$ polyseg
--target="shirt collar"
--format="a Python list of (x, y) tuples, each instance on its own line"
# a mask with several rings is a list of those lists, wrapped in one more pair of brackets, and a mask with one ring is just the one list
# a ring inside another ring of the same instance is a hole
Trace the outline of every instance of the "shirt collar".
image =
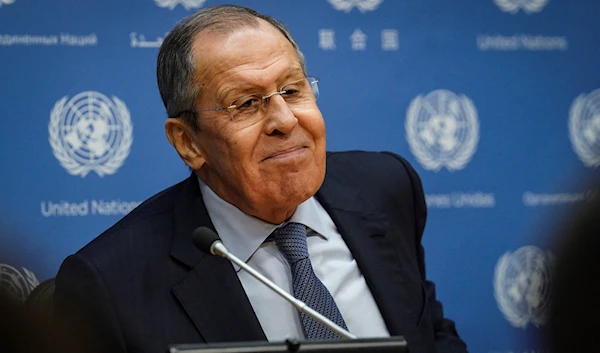
[[(303, 224), (327, 240), (325, 223), (320, 212), (316, 199), (312, 197), (298, 205), (290, 219), (280, 224), (272, 224), (244, 213), (238, 208), (222, 199), (199, 178), (198, 180), (203, 200), (210, 218), (223, 243), (230, 253), (247, 263), (250, 258), (274, 230), (289, 222), (295, 222)], [(239, 271), (239, 267), (234, 264), (235, 271)]]

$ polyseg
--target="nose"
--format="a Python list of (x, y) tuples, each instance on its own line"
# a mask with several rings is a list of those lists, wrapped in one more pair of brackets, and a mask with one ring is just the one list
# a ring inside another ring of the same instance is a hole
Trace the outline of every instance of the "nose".
[(298, 120), (286, 102), (281, 95), (277, 94), (270, 97), (265, 114), (265, 118), (266, 122), (264, 126), (266, 135), (281, 134), (285, 135), (290, 133), (298, 123)]

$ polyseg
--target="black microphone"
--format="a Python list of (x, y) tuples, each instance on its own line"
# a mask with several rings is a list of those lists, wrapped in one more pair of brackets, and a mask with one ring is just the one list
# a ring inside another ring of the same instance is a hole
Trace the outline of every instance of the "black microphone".
[(355, 339), (355, 336), (326, 317), (311, 308), (303, 302), (297, 299), (282, 289), (234, 255), (229, 253), (221, 241), (220, 237), (212, 230), (206, 227), (197, 227), (192, 234), (192, 239), (195, 246), (200, 250), (208, 254), (224, 257), (237, 265), (274, 291), (293, 305), (298, 310), (306, 314), (330, 329), (339, 335), (346, 338)]
[(193, 231), (192, 235), (192, 239), (195, 246), (202, 251), (208, 254), (217, 255), (213, 251), (212, 246), (216, 241), (221, 242), (220, 237), (214, 231), (209, 228), (205, 227), (198, 227)]

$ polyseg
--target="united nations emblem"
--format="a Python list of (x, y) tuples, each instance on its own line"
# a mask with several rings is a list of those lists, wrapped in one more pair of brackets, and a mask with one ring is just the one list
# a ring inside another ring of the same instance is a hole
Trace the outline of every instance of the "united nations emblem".
[(18, 299), (24, 301), (34, 288), (39, 285), (39, 281), (36, 277), (34, 273), (22, 267), (22, 272), (7, 264), (0, 263), (0, 286), (11, 293)]
[(546, 253), (535, 246), (524, 246), (513, 253), (507, 252), (498, 260), (495, 268), (494, 283), (494, 295), (497, 301), (498, 307), (508, 321), (515, 327), (524, 329), (530, 323), (537, 327), (546, 324), (549, 305), (551, 284), (550, 280), (554, 258), (550, 252)]
[(569, 121), (569, 136), (574, 150), (580, 159), (586, 166), (595, 168), (600, 166), (600, 88), (586, 95), (582, 94), (574, 100), (570, 108)]
[(167, 8), (173, 10), (176, 6), (180, 4), (187, 10), (195, 9), (199, 8), (203, 6), (206, 0), (154, 0), (156, 4), (160, 7)]
[(376, 10), (379, 5), (384, 1), (382, 0), (327, 0), (334, 8), (334, 9), (348, 13), (355, 7), (359, 9), (359, 11), (363, 13), (368, 11), (372, 11)]
[(9, 5), (15, 2), (15, 0), (0, 0), (0, 7), (2, 7), (2, 5)]
[(539, 12), (546, 6), (549, 0), (494, 0), (494, 2), (502, 11), (511, 13), (515, 14), (522, 9), (525, 13), (529, 14)]
[(100, 176), (114, 174), (123, 163), (129, 154), (133, 138), (130, 114), (124, 102), (113, 96), (112, 100), (100, 93), (91, 91), (87, 91), (78, 94), (70, 99), (65, 96), (55, 104), (50, 114), (49, 131), (49, 141), (55, 156), (62, 166), (72, 175), (79, 175), (84, 178), (90, 171), (94, 171)]
[(471, 100), (463, 95), (459, 96), (449, 90), (435, 90), (424, 97), (420, 95), (413, 99), (407, 111), (407, 116), (405, 124), (406, 137), (412, 152), (424, 168), (436, 172), (445, 166), (450, 172), (462, 169), (471, 159), (476, 150), (479, 139), (479, 123), (476, 110)]

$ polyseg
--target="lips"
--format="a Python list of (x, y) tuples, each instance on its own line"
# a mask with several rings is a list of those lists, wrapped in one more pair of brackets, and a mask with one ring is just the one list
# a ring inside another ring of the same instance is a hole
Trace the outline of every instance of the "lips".
[(281, 159), (289, 157), (292, 157), (299, 154), (303, 153), (304, 151), (307, 147), (305, 146), (295, 146), (279, 151), (278, 151), (270, 155), (266, 158), (263, 160), (276, 159)]

